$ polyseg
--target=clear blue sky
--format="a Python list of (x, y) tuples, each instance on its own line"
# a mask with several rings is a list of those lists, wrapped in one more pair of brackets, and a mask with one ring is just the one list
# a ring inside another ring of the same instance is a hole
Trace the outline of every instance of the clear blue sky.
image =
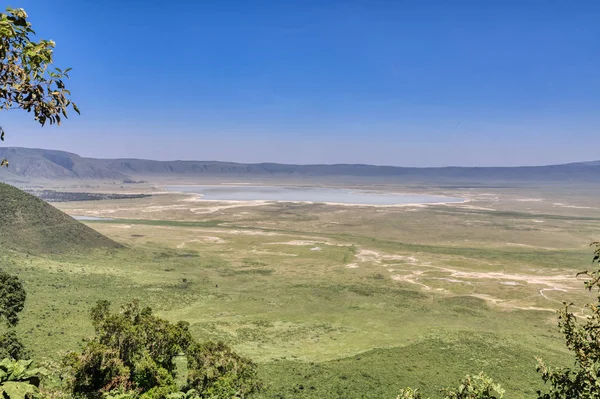
[(87, 156), (311, 163), (365, 163), (414, 166), (465, 165), (531, 165), (600, 159), (600, 1), (485, 0), (471, 1), (305, 1), (152, 1), (84, 1), (12, 0), (10, 5), (27, 9), (39, 37), (56, 40), (56, 66), (72, 68), (71, 90), (83, 113), (58, 128), (39, 128), (25, 111), (2, 112), (1, 122), (8, 134), (5, 145), (62, 149)]

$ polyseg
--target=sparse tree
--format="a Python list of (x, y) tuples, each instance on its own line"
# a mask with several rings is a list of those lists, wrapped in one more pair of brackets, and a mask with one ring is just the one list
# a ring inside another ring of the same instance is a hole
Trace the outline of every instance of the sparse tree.
[[(5, 13), (0, 13), (0, 110), (21, 109), (34, 113), (34, 119), (42, 125), (49, 124), (60, 124), (62, 117), (67, 118), (67, 111), (70, 107), (79, 114), (78, 106), (70, 100), (70, 91), (66, 89), (64, 81), (69, 78), (69, 69), (62, 70), (58, 68), (50, 69), (53, 62), (53, 50), (56, 44), (51, 40), (32, 41), (32, 37), (35, 33), (27, 19), (29, 15), (22, 9), (7, 8)], [(4, 131), (0, 126), (0, 140), (4, 141)], [(0, 165), (8, 165), (8, 160), (0, 160)]]
[(14, 330), (19, 321), (19, 313), (23, 310), (26, 297), (26, 293), (18, 277), (0, 270), (0, 322), (4, 322), (8, 329), (2, 334), (0, 334), (0, 359), (6, 358), (10, 358), (18, 360), (26, 357), (28, 353), (22, 343), (18, 338)]
[(26, 297), (26, 293), (19, 278), (4, 271), (0, 271), (0, 321), (4, 321), (8, 327), (12, 327), (16, 326), (19, 320), (18, 314), (23, 310)]

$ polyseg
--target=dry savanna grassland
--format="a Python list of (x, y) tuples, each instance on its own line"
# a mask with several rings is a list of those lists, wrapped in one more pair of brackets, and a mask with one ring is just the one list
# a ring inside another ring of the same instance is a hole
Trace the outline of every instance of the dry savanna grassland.
[[(43, 183), (43, 187), (59, 191), (152, 194), (147, 197), (54, 203), (69, 215), (112, 218), (83, 222), (125, 247), (79, 253), (0, 251), (1, 261), (7, 271), (18, 273), (29, 295), (19, 329), (35, 356), (51, 359), (79, 346), (82, 338), (93, 333), (87, 311), (100, 298), (119, 304), (135, 298), (155, 309), (162, 318), (190, 321), (193, 334), (200, 339), (223, 340), (258, 363), (266, 388), (258, 397), (395, 397), (400, 388), (411, 385), (429, 395), (456, 383), (464, 374), (485, 371), (506, 389), (508, 398), (530, 398), (542, 383), (535, 370), (536, 355), (555, 365), (570, 365), (572, 361), (557, 331), (555, 311), (566, 301), (582, 304), (592, 298), (575, 274), (591, 266), (590, 242), (600, 236), (599, 189), (583, 184), (419, 184), (401, 185), (382, 182), (352, 181), (336, 184), (379, 191), (445, 195), (466, 198), (464, 203), (426, 205), (370, 206), (258, 201), (206, 201), (196, 195), (165, 191), (165, 183), (221, 183), (216, 181), (156, 182), (121, 185), (110, 182)], [(333, 185), (323, 180), (313, 182), (260, 181), (264, 184)]]

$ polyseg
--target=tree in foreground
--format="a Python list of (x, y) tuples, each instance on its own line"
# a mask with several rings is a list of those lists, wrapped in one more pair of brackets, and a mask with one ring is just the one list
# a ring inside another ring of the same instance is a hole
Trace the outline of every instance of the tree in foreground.
[[(35, 33), (24, 10), (7, 8), (5, 13), (0, 13), (0, 110), (21, 109), (33, 113), (34, 119), (42, 125), (49, 124), (60, 124), (62, 117), (67, 118), (67, 112), (70, 107), (79, 114), (76, 104), (70, 100), (70, 91), (66, 89), (64, 81), (69, 78), (68, 73), (70, 69), (62, 70), (58, 68), (50, 69), (53, 62), (53, 50), (56, 44), (51, 40), (32, 41), (32, 37)], [(4, 141), (4, 130), (0, 126), (0, 140)], [(1, 160), (0, 165), (8, 165), (8, 161)]]
[[(538, 358), (538, 370), (541, 374), (543, 381), (551, 387), (546, 391), (538, 391), (539, 399), (563, 399), (578, 398), (585, 399), (600, 398), (600, 270), (578, 273), (589, 278), (584, 282), (586, 290), (598, 292), (596, 302), (587, 304), (588, 314), (580, 321), (570, 309), (573, 304), (564, 303), (565, 307), (559, 311), (559, 320), (558, 327), (564, 337), (567, 348), (574, 354), (574, 367), (551, 368)], [(600, 242), (594, 242), (595, 249), (593, 263), (597, 265), (600, 263)]]
[(18, 338), (14, 330), (19, 321), (19, 313), (23, 310), (26, 297), (26, 293), (18, 277), (0, 270), (0, 323), (4, 324), (6, 329), (4, 333), (0, 334), (0, 359), (7, 358), (11, 358), (17, 360), (25, 358), (27, 354), (24, 346)]
[[(172, 399), (199, 398), (243, 398), (259, 389), (256, 366), (253, 362), (233, 352), (227, 345), (220, 343), (197, 343), (192, 337), (186, 322), (172, 324), (153, 315), (150, 308), (140, 308), (136, 301), (123, 307), (119, 313), (112, 313), (108, 301), (101, 301), (90, 311), (96, 334), (85, 346), (81, 353), (71, 353), (65, 359), (65, 365), (70, 371), (68, 381), (69, 391), (75, 396), (92, 398), (105, 397), (114, 399), (141, 398), (155, 399), (168, 397)], [(187, 360), (187, 372), (178, 371), (176, 360), (182, 357)], [(177, 383), (183, 373), (183, 382)]]

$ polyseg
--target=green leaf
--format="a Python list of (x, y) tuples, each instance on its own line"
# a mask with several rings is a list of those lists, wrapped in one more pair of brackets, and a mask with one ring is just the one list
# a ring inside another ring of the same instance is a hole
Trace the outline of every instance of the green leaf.
[(9, 399), (26, 399), (32, 396), (36, 397), (39, 391), (35, 386), (25, 382), (10, 382), (6, 382), (0, 386), (0, 393), (3, 396), (8, 396)]

